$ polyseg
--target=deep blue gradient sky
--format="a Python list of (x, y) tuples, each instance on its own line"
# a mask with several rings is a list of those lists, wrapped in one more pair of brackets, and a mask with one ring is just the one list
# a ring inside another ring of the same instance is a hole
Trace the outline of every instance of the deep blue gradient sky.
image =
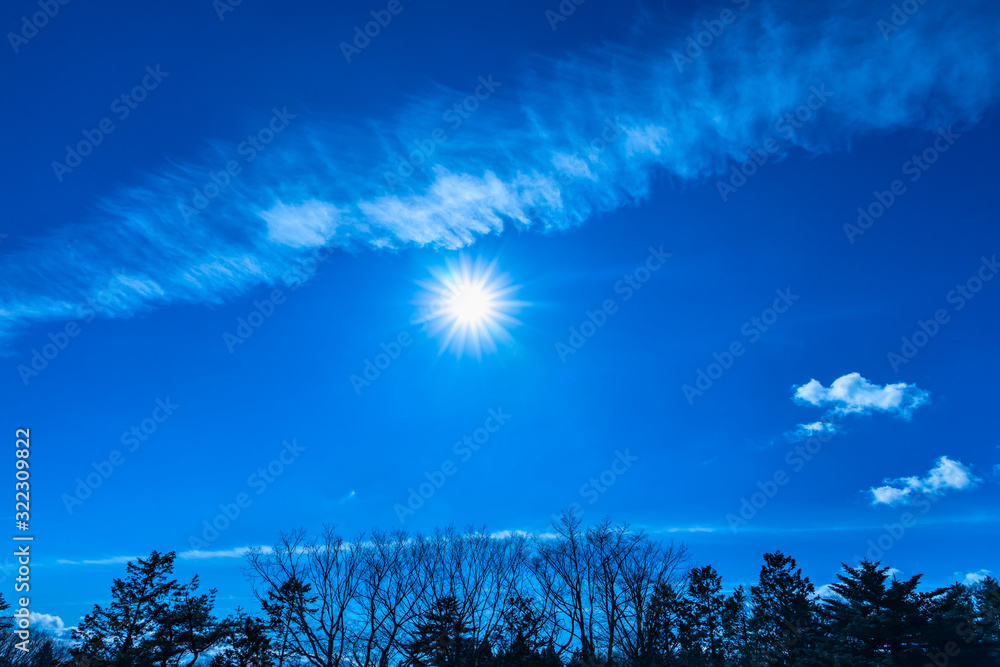
[[(996, 90), (1000, 79), (996, 7), (976, 2), (927, 5), (884, 40), (877, 21), (891, 17), (891, 4), (819, 3), (804, 11), (776, 3), (632, 4), (587, 0), (553, 30), (545, 14), (556, 2), (411, 2), (348, 64), (338, 45), (387, 3), (244, 2), (220, 20), (212, 4), (66, 3), (33, 38), (0, 56), (5, 131), (0, 142), (5, 211), (0, 228), (0, 392), (6, 429), (32, 428), (33, 607), (70, 625), (107, 594), (127, 559), (158, 549), (182, 552), (177, 573), (219, 588), (221, 610), (253, 606), (238, 550), (272, 542), (279, 530), (334, 522), (346, 533), (401, 526), (398, 504), (450, 460), (458, 470), (402, 524), (416, 532), (451, 523), (544, 532), (553, 514), (579, 502), (587, 521), (608, 515), (691, 545), (696, 562), (716, 565), (729, 586), (753, 581), (765, 550), (791, 553), (817, 585), (829, 582), (907, 511), (919, 518), (884, 554), (886, 563), (938, 586), (986, 569), (996, 573), (1000, 452), (995, 430), (999, 280), (988, 282), (960, 310), (948, 294), (999, 253)], [(521, 307), (511, 343), (479, 358), (450, 354), (413, 319), (418, 282), (461, 254), (493, 260), (519, 287)], [(424, 169), (390, 192), (383, 176), (400, 148), (444, 125), (443, 113), (490, 76), (502, 85), (431, 156), (443, 171)], [(890, 405), (836, 417), (837, 406), (795, 401), (795, 389), (815, 379), (825, 387), (854, 372), (881, 389), (896, 382), (925, 398), (909, 415)], [(724, 202), (716, 184), (747, 149), (761, 149), (772, 135), (781, 149)], [(739, 16), (689, 68), (679, 71), (671, 54), (727, 7)], [(233, 159), (243, 170), (205, 210), (183, 223), (177, 205)], [(877, 503), (871, 490), (903, 478), (924, 478), (939, 464), (958, 477), (922, 485), (921, 504)], [(797, 425), (836, 421), (838, 431), (800, 470), (788, 462)], [(51, 166), (107, 116), (116, 128), (60, 183)], [(851, 241), (844, 228), (897, 178), (907, 189), (874, 225)], [(941, 308), (949, 319), (909, 362), (894, 368), (887, 356)], [(297, 116), (251, 164), (237, 148), (284, 107)], [(413, 341), (360, 395), (350, 380), (403, 331)], [(834, 94), (790, 140), (773, 127), (825, 83)], [(689, 401), (682, 390), (737, 340), (746, 350), (703, 394)], [(563, 361), (557, 347), (609, 298), (617, 309), (586, 343)], [(225, 336), (277, 288), (284, 299), (244, 343), (227, 346)], [(780, 470), (788, 481), (735, 532), (726, 518)], [(170, 74), (123, 120), (110, 107), (157, 65)], [(949, 125), (959, 138), (914, 182), (902, 169)], [(117, 449), (125, 460), (81, 503), (67, 507), (66, 496)], [(81, 331), (35, 376), (18, 370), (73, 320)], [(614, 286), (660, 248), (671, 256), (629, 299)], [(484, 425), (492, 409), (510, 416), (467, 461), (452, 446)], [(121, 437), (168, 400), (178, 407), (132, 452)], [(799, 298), (757, 339), (743, 326), (772, 306), (780, 289)], [(311, 278), (293, 290), (282, 276), (321, 246), (330, 252)], [(566, 157), (600, 133), (606, 118), (617, 118), (623, 134), (605, 150)], [(105, 316), (84, 324), (77, 307), (111, 285), (117, 300)], [(242, 492), (253, 500), (216, 538), (203, 527)], [(271, 482), (247, 481), (294, 441), (301, 449)], [(0, 26), (15, 32), (38, 5), (20, 1), (4, 6)], [(631, 464), (603, 492), (587, 485), (627, 452)]]

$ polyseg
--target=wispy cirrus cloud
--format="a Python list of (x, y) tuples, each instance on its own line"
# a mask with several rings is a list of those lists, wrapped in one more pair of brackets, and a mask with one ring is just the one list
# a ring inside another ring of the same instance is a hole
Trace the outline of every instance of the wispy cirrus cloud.
[[(903, 383), (888, 384), (881, 386), (870, 382), (855, 371), (838, 378), (828, 388), (814, 378), (804, 385), (795, 387), (794, 396), (795, 400), (815, 406), (828, 407), (832, 415), (863, 414), (878, 412), (890, 414), (908, 420), (915, 410), (929, 401), (930, 393), (911, 384)], [(830, 424), (818, 426), (814, 424), (801, 427), (807, 430), (830, 428)]]
[(919, 495), (938, 497), (951, 490), (962, 490), (975, 488), (982, 480), (973, 475), (970, 469), (961, 463), (942, 455), (924, 478), (914, 476), (885, 481), (885, 485), (870, 489), (873, 505), (885, 504), (891, 506), (901, 504), (911, 504)]
[[(222, 559), (236, 559), (243, 558), (252, 549), (257, 549), (263, 553), (270, 553), (274, 550), (270, 547), (254, 547), (244, 546), (227, 549), (211, 550), (189, 550), (178, 553), (177, 558), (182, 561), (195, 560)], [(137, 561), (140, 557), (132, 556), (114, 556), (105, 558), (76, 560), (64, 559), (57, 559), (56, 564), (77, 566), (88, 565), (109, 565), (126, 564)]]
[(123, 317), (172, 303), (219, 303), (259, 285), (276, 283), (313, 248), (400, 248), (416, 244), (458, 248), (511, 225), (543, 231), (562, 230), (647, 196), (654, 174), (705, 181), (776, 134), (775, 123), (807, 102), (812, 87), (824, 85), (831, 94), (816, 119), (782, 137), (782, 146), (817, 153), (846, 149), (860, 136), (909, 128), (931, 131), (952, 123), (975, 123), (996, 100), (1000, 78), (1000, 41), (994, 37), (1000, 6), (984, 0), (926, 4), (887, 40), (876, 25), (885, 7), (857, 0), (796, 4), (779, 0), (752, 6), (699, 57), (679, 72), (671, 54), (683, 49), (688, 29), (665, 21), (638, 29), (631, 44), (607, 45), (561, 59), (533, 58), (516, 81), (504, 81), (474, 119), (443, 141), (415, 174), (391, 186), (386, 175), (436, 126), (458, 91), (430, 95), (395, 116), (352, 125), (302, 113), (256, 161), (194, 216), (180, 210), (232, 156), (218, 147), (185, 164), (172, 164), (100, 200), (94, 218), (47, 232), (7, 254), (0, 284), (0, 339), (32, 323), (80, 317), (81, 305), (104, 290), (116, 272), (128, 274), (130, 282), (115, 282), (114, 307), (101, 310), (103, 316)]
[(82, 560), (58, 559), (56, 562), (61, 565), (102, 565), (125, 564), (136, 561), (139, 557), (129, 556), (115, 556), (99, 559), (86, 559)]
[(224, 558), (242, 558), (253, 549), (257, 549), (262, 553), (273, 553), (272, 547), (236, 547), (236, 548), (216, 550), (191, 550), (182, 552), (178, 554), (178, 558), (182, 560), (200, 560)]

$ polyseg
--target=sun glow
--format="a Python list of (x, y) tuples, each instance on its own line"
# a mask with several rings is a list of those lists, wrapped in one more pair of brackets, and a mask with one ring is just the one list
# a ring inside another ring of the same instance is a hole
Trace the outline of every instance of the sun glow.
[(425, 289), (415, 302), (419, 309), (417, 321), (425, 324), (430, 334), (442, 337), (441, 351), (449, 350), (459, 356), (468, 354), (481, 358), (483, 352), (497, 352), (497, 342), (509, 344), (513, 341), (508, 329), (521, 323), (511, 314), (527, 304), (512, 298), (519, 286), (511, 285), (508, 275), (498, 273), (495, 260), (488, 263), (478, 258), (474, 263), (462, 255), (458, 261), (446, 261), (446, 267), (430, 270), (435, 280), (418, 283)]

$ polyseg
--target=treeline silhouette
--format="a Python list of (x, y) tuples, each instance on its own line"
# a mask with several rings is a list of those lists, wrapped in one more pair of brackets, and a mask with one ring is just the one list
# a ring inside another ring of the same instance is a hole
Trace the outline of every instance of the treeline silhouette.
[(214, 613), (216, 591), (199, 592), (198, 578), (182, 584), (172, 578), (175, 554), (156, 552), (127, 566), (126, 576), (113, 582), (110, 605), (96, 605), (75, 630), (69, 659), (50, 663), (100, 667), (190, 666), (233, 667), (339, 666), (389, 667), (706, 667), (770, 665), (793, 666), (1000, 665), (1000, 587), (995, 579), (918, 591), (920, 575), (897, 580), (885, 564), (867, 561), (844, 569), (822, 598), (792, 558), (779, 552), (764, 554), (757, 584), (724, 593), (721, 577), (711, 565), (693, 566), (687, 549), (606, 519), (587, 528), (573, 515), (564, 515), (548, 535), (490, 534), (484, 529), (442, 529), (429, 536), (377, 531), (347, 541), (329, 526), (312, 538), (303, 530), (282, 534), (274, 548), (255, 548), (247, 554), (246, 569), (260, 607), (256, 614), (239, 611), (221, 620)]

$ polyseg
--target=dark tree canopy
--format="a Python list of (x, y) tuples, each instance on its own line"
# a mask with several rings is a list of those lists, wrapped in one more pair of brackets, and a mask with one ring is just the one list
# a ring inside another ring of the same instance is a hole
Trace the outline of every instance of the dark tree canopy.
[(75, 630), (71, 657), (60, 642), (41, 642), (28, 657), (11, 652), (11, 628), (0, 626), (0, 667), (74, 665), (80, 667), (541, 667), (899, 667), (1000, 665), (1000, 584), (994, 579), (922, 591), (920, 574), (899, 580), (884, 563), (863, 561), (854, 567), (845, 565), (822, 598), (791, 556), (778, 552), (764, 554), (756, 583), (729, 588), (712, 565), (693, 566), (683, 545), (660, 542), (641, 531), (605, 519), (588, 528), (568, 514), (546, 536), (496, 535), (482, 529), (443, 529), (429, 536), (378, 532), (345, 540), (330, 526), (311, 539), (303, 530), (283, 535), (273, 548), (250, 551), (247, 564), (260, 608), (259, 616), (239, 609), (224, 619), (216, 616), (216, 591), (200, 592), (198, 577), (181, 584), (172, 577), (176, 554), (155, 552), (128, 565), (124, 577), (113, 580), (109, 605), (96, 605)]

